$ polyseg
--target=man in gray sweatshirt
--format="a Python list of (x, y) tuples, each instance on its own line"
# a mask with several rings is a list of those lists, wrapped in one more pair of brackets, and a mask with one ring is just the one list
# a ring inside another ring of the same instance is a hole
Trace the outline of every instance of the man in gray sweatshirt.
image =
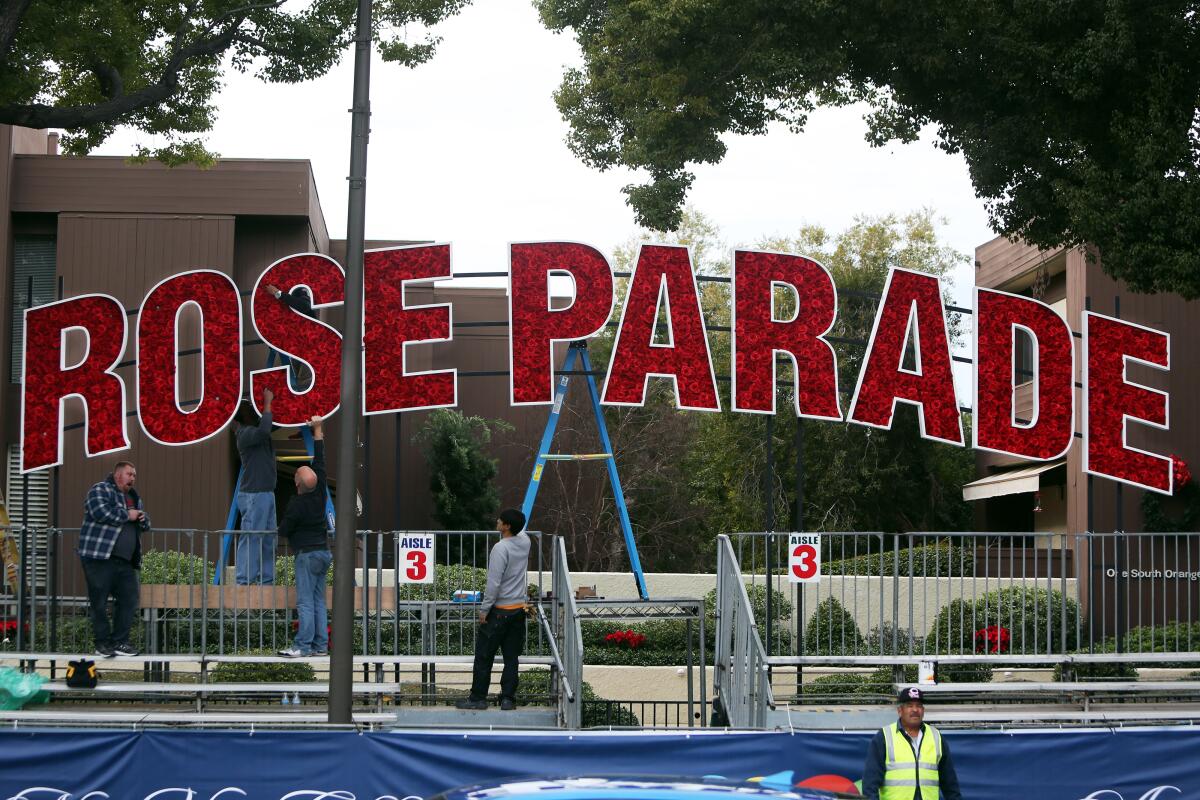
[(526, 521), (524, 514), (517, 509), (506, 509), (500, 513), (496, 528), (503, 535), (489, 554), (486, 588), (479, 614), (479, 626), (476, 638), (472, 685), (469, 698), (458, 701), (456, 705), (461, 709), (484, 710), (488, 707), (487, 698), (492, 668), (497, 651), (502, 652), (504, 665), (500, 682), (502, 710), (514, 710), (518, 681), (518, 663), (524, 644), (526, 616), (528, 558), (531, 546), (530, 537), (523, 531)]

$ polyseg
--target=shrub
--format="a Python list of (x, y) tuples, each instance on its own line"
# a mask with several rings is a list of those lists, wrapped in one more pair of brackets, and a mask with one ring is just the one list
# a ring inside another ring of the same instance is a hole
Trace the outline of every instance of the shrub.
[[(1054, 666), (1054, 681), (1072, 680), (1083, 681), (1089, 680), (1120, 679), (1137, 678), (1137, 670), (1132, 662), (1115, 661), (1113, 662), (1086, 662), (1072, 664), (1069, 675), (1064, 676), (1062, 663)], [(1116, 653), (1116, 639), (1110, 638), (1096, 644), (1091, 651), (1097, 653)], [(1085, 649), (1079, 652), (1089, 652)]]
[(140, 581), (145, 584), (200, 585), (211, 583), (214, 573), (214, 564), (197, 555), (174, 551), (148, 550), (142, 554)]
[(819, 696), (825, 698), (831, 696), (850, 696), (859, 694), (867, 676), (860, 673), (844, 673), (823, 675), (803, 685), (803, 696)]
[[(587, 664), (650, 666), (677, 666), (687, 663), (687, 623), (682, 620), (657, 620), (634, 624), (599, 621), (584, 621), (581, 625), (585, 650), (584, 659)], [(693, 622), (693, 643), (692, 658), (694, 662), (699, 663), (698, 623)], [(641, 641), (635, 647), (617, 642), (609, 637), (629, 638), (628, 633), (633, 635), (633, 641)], [(705, 656), (710, 656), (712, 652), (710, 644)]]
[[(1041, 588), (1015, 586), (987, 593), (974, 601), (954, 599), (940, 611), (926, 640), (926, 652), (959, 653), (974, 653), (976, 632), (993, 625), (1002, 626), (1010, 632), (1009, 651), (1015, 654), (1068, 652), (1075, 648), (1079, 612), (1077, 603), (1056, 590), (1049, 592)], [(1063, 639), (1062, 616), (1065, 612), (1066, 635)]]
[[(910, 653), (910, 639), (912, 635), (909, 629), (895, 625), (890, 622), (884, 622), (872, 628), (866, 636), (866, 655), (906, 655)], [(923, 642), (919, 637), (912, 640), (911, 652), (920, 653)]]
[[(890, 702), (894, 695), (894, 673), (892, 667), (885, 666), (876, 669), (868, 674), (858, 673), (847, 673), (824, 675), (804, 685), (804, 695), (853, 697), (860, 700), (875, 699)], [(917, 667), (913, 665), (904, 666), (904, 682), (915, 683), (917, 679)]]
[[(787, 622), (792, 612), (792, 604), (784, 592), (777, 589), (772, 591), (772, 609), (771, 642), (766, 641), (766, 606), (767, 590), (765, 584), (759, 583), (746, 587), (747, 596), (765, 648), (770, 655), (790, 655), (792, 651), (792, 639)], [(710, 650), (715, 646), (716, 624), (716, 590), (712, 589), (706, 594), (704, 600), (705, 607), (706, 647)]]
[(853, 617), (835, 597), (828, 597), (819, 604), (810, 619), (806, 621), (804, 632), (805, 655), (853, 655), (865, 653), (866, 643), (855, 622)]
[[(245, 663), (221, 662), (216, 665), (209, 676), (214, 683), (249, 683), (268, 682), (290, 683), (311, 682), (316, 678), (311, 665), (305, 662), (273, 663)], [(251, 650), (244, 655), (276, 655), (271, 650)]]
[[(1152, 626), (1142, 626), (1133, 628), (1126, 632), (1124, 643), (1126, 652), (1153, 652), (1157, 653), (1192, 652), (1200, 648), (1200, 622), (1189, 623), (1183, 621)], [(1184, 668), (1191, 667), (1194, 662), (1170, 664), (1157, 664), (1164, 667), (1177, 666)]]
[[(588, 682), (584, 681), (581, 687), (579, 700), (583, 703), (581, 714), (582, 727), (640, 727), (639, 718), (628, 708), (616, 702), (609, 702), (597, 696), (593, 688)], [(550, 671), (545, 669), (535, 669), (521, 673), (518, 689), (518, 700), (522, 702), (546, 703), (550, 694), (549, 688)]]
[(822, 574), (827, 575), (848, 575), (871, 576), (900, 574), (907, 576), (911, 565), (912, 574), (916, 577), (974, 576), (974, 549), (952, 545), (948, 540), (936, 544), (919, 546), (900, 550), (897, 569), (897, 551), (890, 550), (839, 560), (830, 560), (822, 564)]

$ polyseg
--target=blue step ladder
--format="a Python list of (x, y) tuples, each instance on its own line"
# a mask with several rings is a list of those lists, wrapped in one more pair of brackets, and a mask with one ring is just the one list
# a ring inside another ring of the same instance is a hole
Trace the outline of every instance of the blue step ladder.
[[(218, 569), (214, 570), (213, 585), (222, 584), (222, 574), (227, 563), (234, 534), (227, 533), (222, 537), (221, 554)], [(226, 520), (225, 530), (232, 531), (238, 523), (237, 494), (244, 468), (240, 466), (229, 511)], [(327, 486), (325, 508), (327, 527), (330, 536), (334, 536), (336, 515), (332, 500)], [(305, 424), (299, 428), (309, 459), (313, 457), (315, 449), (311, 428)], [(281, 363), (289, 368), (289, 385), (293, 376), (290, 359), (286, 355), (280, 354)], [(265, 367), (270, 368), (274, 366), (276, 351), (270, 350)]]
[[(562, 369), (555, 391), (554, 399), (527, 490), (522, 505), (522, 511), (529, 520), (547, 461), (604, 461), (606, 466), (620, 520), (621, 528), (640, 599), (648, 600), (649, 596), (632, 529), (611, 443), (600, 404), (600, 399), (588, 354), (586, 341), (577, 341), (570, 344)], [(591, 454), (562, 454), (549, 452), (576, 361), (580, 363), (585, 375), (593, 412), (604, 452)]]

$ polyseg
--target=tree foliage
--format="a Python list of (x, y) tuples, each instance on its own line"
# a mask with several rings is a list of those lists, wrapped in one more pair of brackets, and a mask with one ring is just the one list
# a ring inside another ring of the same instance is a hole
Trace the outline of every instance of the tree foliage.
[[(763, 529), (767, 478), (764, 416), (730, 412), (729, 283), (701, 282), (701, 300), (723, 413), (677, 411), (670, 381), (651, 379), (643, 408), (607, 407), (604, 411), (642, 563), (650, 571), (711, 570), (715, 557), (715, 538), (718, 533)], [(961, 497), (961, 485), (975, 474), (971, 451), (921, 439), (914, 414), (901, 404), (890, 432), (830, 421), (804, 425), (804, 527), (824, 531), (944, 531), (969, 529), (974, 515)], [(938, 242), (934, 216), (928, 211), (897, 218), (862, 219), (837, 236), (811, 225), (792, 237), (761, 240), (756, 247), (813, 256), (830, 269), (844, 298), (832, 336), (864, 341), (871, 331), (877, 296), (891, 266), (902, 266), (944, 276), (964, 258)], [(574, 570), (622, 570), (626, 562), (613, 496), (597, 462), (557, 462), (546, 466), (532, 524), (566, 536)], [(781, 389), (772, 437), (774, 467), (769, 489), (777, 530), (791, 529), (796, 507), (796, 418), (787, 412), (793, 406), (791, 389)], [(729, 252), (717, 227), (701, 213), (685, 209), (678, 232), (655, 239), (690, 246), (696, 272), (715, 277), (729, 276)], [(568, 395), (555, 438), (560, 452), (599, 452), (600, 446), (587, 394), (577, 384)], [(863, 355), (862, 345), (837, 344), (843, 410), (847, 407)], [(594, 368), (602, 374), (610, 354), (614, 332), (611, 328), (588, 342)], [(615, 250), (614, 261), (619, 272), (632, 268), (638, 242), (651, 237), (643, 230)], [(790, 363), (781, 360), (778, 377), (785, 385), (791, 380)], [(794, 298), (781, 291), (780, 310), (785, 317)], [(627, 286), (620, 280), (615, 315), (619, 316)], [(951, 336), (956, 339), (960, 323), (952, 318)]]
[[(961, 498), (961, 485), (973, 476), (974, 464), (971, 451), (921, 439), (913, 407), (903, 403), (898, 405), (891, 430), (876, 430), (846, 423), (826, 422), (803, 424), (804, 468), (803, 528), (822, 531), (944, 531), (968, 529), (973, 512)], [(870, 336), (876, 303), (868, 295), (881, 292), (889, 268), (899, 266), (944, 276), (963, 258), (938, 242), (933, 214), (927, 211), (903, 217), (862, 218), (836, 237), (818, 227), (807, 227), (793, 237), (762, 240), (758, 245), (763, 249), (806, 254), (828, 267), (843, 298), (831, 338), (863, 342)], [(766, 418), (727, 411), (703, 416), (690, 450), (686, 470), (697, 499), (705, 506), (711, 531), (762, 530), (767, 495)], [(774, 462), (769, 489), (777, 529), (791, 529), (796, 512), (797, 418), (782, 412), (774, 418), (771, 439)], [(861, 345), (838, 343), (836, 348), (843, 409), (847, 409), (865, 351)], [(714, 334), (714, 358), (719, 374), (729, 375), (729, 334)], [(792, 379), (791, 364), (782, 360), (777, 379), (789, 387)], [(792, 388), (782, 388), (777, 408), (792, 408)], [(728, 314), (728, 303), (720, 303), (710, 315), (706, 297), (706, 318)], [(723, 409), (731, 408), (728, 383), (721, 383)], [(951, 317), (950, 338), (957, 341), (961, 323)], [(787, 292), (780, 299), (783, 314), (792, 299)]]
[(1137, 3), (1094, 0), (964, 3), (951, 0), (899, 3), (874, 0), (780, 3), (739, 0), (676, 0), (672, 2), (536, 0), (545, 25), (555, 30), (571, 29), (583, 50), (584, 64), (567, 72), (555, 99), (571, 127), (568, 144), (587, 164), (603, 169), (621, 164), (646, 171), (649, 182), (625, 188), (631, 205), (648, 228), (674, 229), (691, 179), (690, 164), (719, 162), (725, 154), (724, 134), (762, 134), (775, 122), (799, 131), (817, 106), (866, 102), (870, 143), (912, 142), (926, 126), (934, 126), (939, 148), (963, 155), (997, 232), (1046, 248), (1092, 244), (1100, 250), (1104, 270), (1140, 291), (1175, 291), (1189, 298), (1200, 296), (1200, 63), (1200, 9), (1195, 0)]
[[(269, 82), (295, 83), (323, 75), (337, 63), (355, 35), (356, 0), (314, 0), (294, 9), (282, 0), (5, 0), (0, 3), (0, 122), (35, 128), (63, 128), (69, 132), (62, 142), (67, 153), (84, 154), (101, 143), (121, 124), (164, 138), (164, 146), (141, 152), (170, 162), (210, 160), (200, 135), (212, 129), (216, 111), (211, 101), (220, 88), (226, 65)], [(373, 5), (374, 38), (384, 59), (412, 66), (430, 59), (438, 39), (428, 33), (410, 42), (405, 35), (414, 29), (426, 28), (458, 12), (469, 0), (374, 0)]]
[(434, 516), (445, 530), (486, 530), (492, 527), (500, 502), (499, 493), (493, 482), (497, 474), (497, 461), (487, 455), (486, 449), (494, 432), (511, 428), (506, 422), (465, 415), (455, 410), (439, 409), (432, 412), (414, 439), (422, 445), (429, 469), (431, 493), (434, 505)]

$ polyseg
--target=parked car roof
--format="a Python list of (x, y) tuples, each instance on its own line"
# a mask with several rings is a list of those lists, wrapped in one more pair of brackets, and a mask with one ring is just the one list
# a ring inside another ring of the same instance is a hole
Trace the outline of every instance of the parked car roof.
[(440, 793), (429, 800), (826, 800), (847, 796), (816, 789), (802, 788), (782, 789), (769, 787), (755, 782), (726, 780), (722, 778), (647, 776), (579, 776), (559, 778), (514, 778), (492, 783), (471, 785)]

